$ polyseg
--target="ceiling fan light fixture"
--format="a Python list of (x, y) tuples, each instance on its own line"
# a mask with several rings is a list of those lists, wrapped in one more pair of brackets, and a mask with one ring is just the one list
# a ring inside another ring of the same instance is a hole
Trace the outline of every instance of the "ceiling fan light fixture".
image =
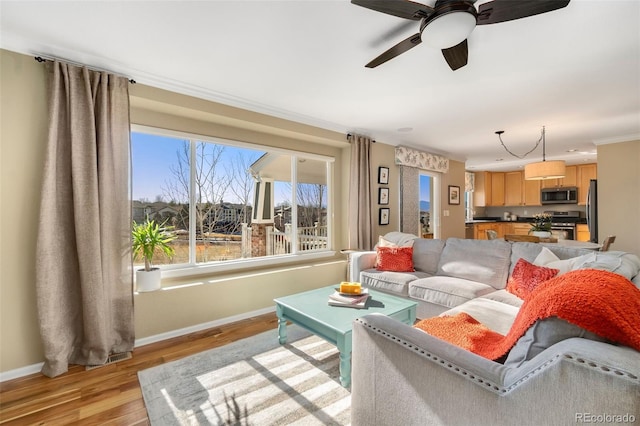
[(471, 6), (460, 9), (453, 8), (449, 12), (438, 13), (434, 14), (432, 19), (427, 18), (422, 29), (421, 40), (428, 45), (440, 49), (446, 49), (457, 45), (467, 39), (476, 26), (477, 16), (475, 9)]
[(524, 176), (526, 180), (540, 180), (561, 178), (565, 177), (566, 167), (565, 161), (559, 160), (552, 161), (545, 161), (527, 164), (524, 168)]

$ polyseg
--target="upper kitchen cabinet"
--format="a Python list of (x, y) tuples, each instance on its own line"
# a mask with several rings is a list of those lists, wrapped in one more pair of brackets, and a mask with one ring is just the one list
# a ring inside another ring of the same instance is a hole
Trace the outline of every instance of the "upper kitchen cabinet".
[(511, 172), (504, 172), (504, 206), (519, 206), (523, 204), (523, 173), (520, 171), (515, 171)]
[(491, 199), (491, 172), (474, 172), (474, 181), (473, 204), (474, 206), (483, 207), (490, 205)]
[(523, 171), (495, 172), (475, 172), (474, 205), (479, 207), (492, 206), (541, 206), (540, 192), (542, 188), (569, 187), (578, 187), (578, 205), (585, 205), (589, 186), (589, 180), (597, 178), (597, 168), (595, 162), (590, 164), (574, 165), (566, 166), (565, 178), (542, 180), (525, 180)]
[(492, 172), (491, 175), (491, 201), (490, 206), (505, 206), (505, 172)]
[(590, 164), (585, 164), (577, 166), (577, 176), (578, 198), (578, 205), (586, 205), (587, 196), (589, 188), (590, 180), (597, 178), (597, 165), (594, 163)]
[(558, 187), (577, 186), (578, 184), (577, 173), (578, 175), (578, 166), (572, 165), (574, 166), (566, 166), (565, 173), (565, 177), (557, 179), (547, 179), (541, 181), (541, 188), (553, 188)]
[(523, 193), (524, 201), (523, 205), (528, 206), (541, 206), (541, 182), (544, 181), (536, 180), (524, 180), (523, 176), (523, 185), (524, 189)]

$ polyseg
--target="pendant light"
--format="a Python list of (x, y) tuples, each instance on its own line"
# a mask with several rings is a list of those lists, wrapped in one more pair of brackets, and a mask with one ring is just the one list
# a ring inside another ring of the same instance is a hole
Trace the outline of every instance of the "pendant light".
[(524, 172), (524, 176), (525, 180), (541, 180), (563, 178), (565, 175), (566, 166), (563, 160), (546, 161), (546, 152), (545, 129), (543, 125), (542, 134), (543, 154), (543, 158), (541, 162), (532, 163), (525, 165)]

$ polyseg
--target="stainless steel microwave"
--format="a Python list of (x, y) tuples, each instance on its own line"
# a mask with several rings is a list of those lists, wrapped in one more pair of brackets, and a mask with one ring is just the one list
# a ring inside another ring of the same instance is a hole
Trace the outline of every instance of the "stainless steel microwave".
[(578, 200), (578, 191), (577, 187), (558, 187), (556, 188), (545, 188), (541, 189), (541, 204), (577, 204)]

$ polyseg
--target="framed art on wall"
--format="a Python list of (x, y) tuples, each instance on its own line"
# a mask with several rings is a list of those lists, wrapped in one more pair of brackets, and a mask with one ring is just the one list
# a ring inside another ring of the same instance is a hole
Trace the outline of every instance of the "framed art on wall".
[(390, 222), (390, 217), (389, 219), (390, 213), (390, 209), (388, 208), (380, 208), (379, 211), (379, 225), (388, 225)]
[(385, 167), (379, 167), (378, 170), (378, 183), (381, 184), (388, 184), (389, 182), (389, 168)]
[(383, 205), (388, 205), (389, 203), (389, 188), (381, 188), (383, 187), (379, 188), (378, 200), (378, 204)]
[(449, 185), (448, 188), (449, 199), (448, 202), (451, 205), (459, 205), (460, 203), (460, 187), (458, 186)]

